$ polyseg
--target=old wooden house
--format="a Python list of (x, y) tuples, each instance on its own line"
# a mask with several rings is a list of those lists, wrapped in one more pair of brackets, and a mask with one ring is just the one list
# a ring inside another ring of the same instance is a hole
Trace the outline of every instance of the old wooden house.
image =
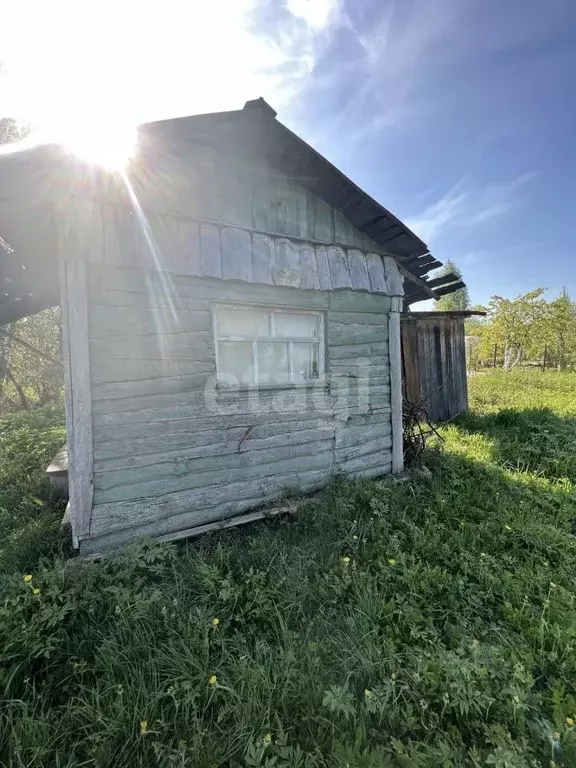
[(113, 174), (74, 159), (56, 147), (40, 147), (0, 157), (0, 325), (56, 303), (62, 303), (71, 521), (74, 543), (84, 553), (97, 552), (143, 534), (171, 539), (187, 535), (201, 525), (234, 517), (278, 499), (288, 489), (311, 490), (323, 486), (334, 473), (376, 477), (403, 468), (400, 314), (406, 304), (457, 289), (462, 284), (444, 279), (428, 281), (425, 274), (440, 265), (416, 235), (280, 122), (261, 98), (237, 111), (169, 120), (140, 126), (138, 153), (126, 172)]

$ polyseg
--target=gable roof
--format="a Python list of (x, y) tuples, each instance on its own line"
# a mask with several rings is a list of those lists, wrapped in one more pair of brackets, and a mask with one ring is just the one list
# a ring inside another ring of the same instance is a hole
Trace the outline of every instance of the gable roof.
[[(452, 286), (442, 280), (442, 287), (427, 284), (427, 273), (443, 265), (431, 255), (427, 245), (395, 216), (359, 187), (312, 147), (276, 119), (276, 112), (261, 98), (246, 103), (241, 110), (176, 118), (143, 124), (139, 127), (141, 158), (136, 162), (135, 173), (146, 181), (154, 171), (154, 153), (160, 147), (171, 146), (173, 156), (187, 143), (260, 154), (277, 171), (292, 179), (337, 210), (358, 230), (377, 244), (381, 253), (393, 256), (404, 275), (407, 304), (429, 298), (436, 298), (463, 286), (455, 277)], [(65, 157), (61, 149), (53, 147), (37, 147), (22, 153), (0, 156), (0, 232), (10, 244), (13, 229), (22, 234), (25, 225), (15, 223), (13, 199), (26, 202), (28, 220), (42, 218), (41, 205), (52, 189), (62, 192), (64, 175), (68, 183), (75, 178), (74, 169), (84, 165)], [(37, 221), (34, 227), (39, 229), (34, 241), (43, 254), (21, 254), (15, 240), (16, 254), (0, 247), (0, 326), (57, 302), (56, 243), (50, 260), (43, 222)], [(20, 193), (15, 195), (10, 190), (18, 187)], [(38, 199), (30, 200), (31, 193)], [(71, 188), (65, 193), (71, 196)]]

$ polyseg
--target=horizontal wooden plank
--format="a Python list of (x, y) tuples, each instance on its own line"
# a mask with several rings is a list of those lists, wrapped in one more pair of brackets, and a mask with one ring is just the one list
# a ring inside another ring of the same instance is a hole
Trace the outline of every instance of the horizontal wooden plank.
[[(199, 278), (190, 276), (170, 275), (170, 284), (177, 295), (182, 298), (197, 298), (203, 300), (223, 300), (307, 308), (328, 309), (328, 293), (323, 291), (305, 290), (284, 286), (257, 285), (236, 281), (225, 281), (212, 278)], [(103, 267), (100, 278), (102, 289), (113, 291), (131, 291), (149, 293), (150, 290), (161, 290), (165, 278), (164, 273), (146, 272), (140, 270), (109, 267)]]
[(204, 411), (203, 415), (191, 415), (189, 406), (175, 406), (145, 409), (121, 413), (99, 414), (94, 415), (94, 440), (99, 441), (114, 441), (125, 438), (142, 437), (150, 437), (163, 434), (168, 431), (173, 432), (199, 431), (254, 426), (267, 426), (271, 429), (278, 425), (301, 421), (303, 417), (312, 421), (332, 418), (332, 409), (328, 406), (323, 409), (310, 407), (306, 410), (282, 411), (269, 410), (256, 413), (218, 414)]
[(391, 474), (392, 470), (391, 460), (383, 463), (382, 465), (378, 463), (374, 466), (368, 467), (365, 466), (359, 469), (348, 469), (346, 473), (348, 477), (355, 478), (371, 478), (382, 477)]
[(361, 324), (369, 326), (375, 326), (380, 327), (388, 322), (388, 312), (362, 312), (336, 311), (330, 310), (328, 314), (328, 320), (330, 323), (349, 324)]
[(124, 336), (128, 334), (140, 335), (155, 334), (169, 334), (207, 332), (212, 331), (212, 322), (210, 312), (206, 310), (186, 309), (145, 309), (133, 307), (89, 305), (89, 330), (90, 338), (117, 336)]
[(330, 346), (335, 345), (345, 345), (364, 344), (374, 342), (382, 342), (387, 339), (387, 332), (384, 328), (384, 324), (380, 326), (357, 324), (345, 324), (328, 322), (328, 341)]
[(330, 366), (330, 373), (333, 379), (341, 377), (349, 378), (353, 378), (359, 381), (364, 379), (383, 378), (389, 376), (389, 366), (384, 364), (380, 365), (375, 364), (370, 366), (363, 363), (359, 365), (345, 365), (347, 366), (333, 365)]
[(258, 457), (255, 453), (249, 452), (238, 458), (245, 459), (245, 464), (232, 468), (228, 466), (220, 469), (194, 472), (188, 471), (182, 474), (167, 475), (163, 473), (158, 479), (130, 482), (130, 475), (141, 470), (123, 470), (126, 482), (113, 487), (102, 489), (99, 484), (112, 482), (109, 471), (102, 476), (96, 474), (94, 480), (94, 504), (112, 501), (118, 501), (150, 497), (157, 497), (178, 491), (190, 490), (213, 485), (227, 485), (236, 481), (267, 477), (285, 473), (324, 468), (328, 471), (332, 460), (331, 440), (327, 440), (325, 449), (313, 450), (314, 443), (291, 447), (290, 451), (297, 452), (301, 447), (303, 455), (262, 463), (261, 458), (256, 464), (248, 463)]
[(92, 513), (91, 530), (93, 537), (101, 536), (101, 542), (105, 547), (106, 541), (103, 537), (125, 529), (128, 540), (136, 535), (151, 535), (227, 517), (256, 506), (260, 503), (273, 501), (278, 498), (288, 489), (308, 490), (326, 483), (330, 475), (329, 467), (301, 472), (289, 472), (268, 477), (239, 481), (224, 485), (214, 485), (199, 489), (172, 493), (159, 498), (148, 498), (124, 502), (112, 502), (94, 505)]
[(355, 443), (335, 449), (334, 456), (335, 466), (337, 467), (354, 459), (375, 454), (380, 454), (384, 461), (391, 461), (391, 450), (392, 440), (391, 435), (387, 435), (369, 440), (365, 442)]
[(101, 289), (95, 286), (88, 295), (90, 304), (98, 306), (149, 309), (180, 310), (187, 310), (192, 309), (198, 311), (205, 310), (209, 311), (211, 306), (211, 299), (181, 296), (167, 274), (165, 284), (155, 282), (150, 284), (147, 291)]
[(330, 342), (328, 346), (328, 356), (331, 362), (344, 358), (351, 358), (355, 359), (362, 358), (370, 358), (374, 356), (388, 356), (388, 344), (387, 342), (388, 334), (386, 330), (384, 341), (373, 342), (365, 344), (337, 344)]
[[(207, 429), (196, 431), (166, 431), (162, 434), (148, 435), (147, 425), (142, 425), (141, 436), (114, 440), (95, 441), (94, 446), (95, 455), (98, 459), (119, 458), (124, 457), (126, 466), (143, 465), (142, 457), (147, 456), (157, 457), (156, 461), (160, 462), (170, 454), (216, 444), (229, 446), (231, 451), (240, 453), (249, 450), (259, 450), (272, 447), (311, 441), (323, 430), (329, 429), (332, 436), (334, 429), (334, 420), (330, 418), (304, 421), (285, 421), (268, 424), (244, 424), (240, 426), (226, 426), (216, 429)], [(121, 433), (120, 428), (114, 428), (115, 433)], [(153, 459), (147, 458), (146, 465)], [(113, 428), (98, 428), (110, 430)]]
[(353, 474), (374, 468), (382, 468), (382, 474), (388, 474), (390, 470), (387, 468), (391, 466), (391, 454), (390, 450), (379, 450), (373, 453), (345, 460), (343, 459), (335, 465), (336, 471), (348, 474)]
[(97, 361), (106, 358), (153, 360), (182, 360), (215, 361), (215, 346), (212, 332), (190, 333), (148, 335), (125, 335), (90, 339), (90, 354), (92, 360)]
[(348, 424), (344, 424), (336, 429), (335, 434), (335, 449), (366, 444), (373, 440), (387, 438), (391, 433), (391, 424), (388, 419), (387, 421), (380, 421), (366, 425), (354, 426)]
[(207, 362), (193, 360), (149, 360), (105, 358), (97, 360), (93, 360), (91, 375), (92, 384), (96, 385), (145, 380), (165, 377), (186, 376), (194, 374), (210, 374), (215, 375), (216, 371), (215, 361)]
[[(207, 470), (225, 469), (252, 464), (265, 464), (273, 455), (275, 460), (310, 453), (311, 449), (301, 447), (314, 442), (314, 451), (319, 449), (322, 441), (332, 440), (334, 435), (334, 425), (325, 425), (319, 428), (286, 433), (260, 439), (245, 439), (249, 433), (249, 428), (245, 430), (234, 429), (234, 436), (230, 432), (226, 437), (226, 442), (216, 442), (201, 446), (191, 447), (180, 437), (173, 447), (168, 443), (165, 450), (137, 455), (126, 455), (107, 459), (99, 458), (95, 465), (95, 470), (103, 480), (98, 487), (111, 487), (117, 484), (113, 479), (125, 475), (124, 470), (147, 468), (137, 477), (147, 480), (157, 477), (167, 477), (176, 474), (203, 472)], [(247, 453), (260, 454), (251, 458), (246, 458)], [(322, 448), (330, 447), (328, 443), (322, 442)], [(129, 482), (139, 482), (134, 477)], [(176, 447), (178, 441), (181, 445)]]
[(195, 374), (145, 379), (136, 381), (117, 382), (108, 384), (97, 384), (92, 387), (93, 401), (114, 400), (122, 400), (129, 398), (150, 397), (148, 396), (184, 393), (196, 391), (202, 393), (207, 382), (214, 377), (211, 373), (199, 373)]
[(364, 292), (348, 290), (342, 290), (329, 293), (329, 306), (330, 310), (335, 312), (382, 313), (390, 312), (390, 297), (379, 294), (369, 294)]
[[(101, 424), (120, 423), (117, 418), (118, 414), (126, 415), (137, 412), (136, 418), (129, 416), (128, 421), (142, 420), (140, 411), (157, 410), (157, 418), (167, 418), (159, 414), (171, 413), (171, 419), (178, 410), (178, 418), (184, 418), (247, 414), (253, 415), (271, 413), (308, 413), (319, 409), (324, 410), (330, 407), (329, 393), (325, 387), (316, 389), (272, 390), (251, 391), (247, 394), (238, 391), (225, 393), (213, 389), (199, 390), (191, 390), (185, 386), (182, 391), (93, 401), (94, 422)], [(98, 418), (107, 414), (109, 418)]]
[[(161, 456), (171, 452), (204, 447), (208, 445), (221, 444), (231, 445), (232, 450), (238, 450), (240, 442), (250, 427), (246, 425), (220, 429), (210, 429), (198, 431), (177, 431), (165, 430), (163, 434), (147, 435), (147, 429), (139, 429), (143, 436), (121, 438), (114, 440), (94, 440), (94, 454), (97, 459), (125, 458), (125, 466), (131, 466), (131, 462), (137, 460), (141, 466), (140, 458), (144, 456), (156, 456), (161, 462)], [(122, 429), (114, 428), (115, 434), (122, 434)], [(150, 459), (146, 459), (146, 463), (150, 463)]]

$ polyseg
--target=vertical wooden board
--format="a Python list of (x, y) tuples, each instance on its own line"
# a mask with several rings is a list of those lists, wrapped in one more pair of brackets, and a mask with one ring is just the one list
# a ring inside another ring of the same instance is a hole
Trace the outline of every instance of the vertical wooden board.
[(370, 283), (371, 290), (376, 293), (380, 293), (389, 294), (389, 290), (387, 285), (383, 260), (381, 256), (377, 253), (371, 252), (366, 254), (366, 260)]
[(307, 233), (306, 237), (313, 239), (315, 238), (315, 196), (309, 190), (305, 190), (306, 202), (306, 227)]
[(221, 235), (222, 267), (222, 275), (223, 279), (234, 279), (247, 281), (251, 281), (252, 277), (251, 250), (251, 241), (250, 234), (244, 230), (235, 228), (223, 228)]
[(221, 191), (222, 210), (220, 218), (227, 223), (241, 227), (250, 227), (252, 220), (252, 211), (255, 182), (255, 174), (253, 168), (240, 159), (231, 159), (227, 157), (223, 159), (221, 172), (222, 176), (220, 181)]
[(259, 165), (255, 170), (255, 179), (252, 206), (252, 212), (253, 228), (264, 233), (275, 231), (276, 217), (276, 211), (273, 203), (274, 199), (274, 187), (271, 173), (268, 167), (264, 165)]
[(396, 262), (392, 257), (384, 256), (383, 259), (386, 277), (386, 280), (390, 295), (397, 296), (404, 296), (403, 283), (403, 277), (399, 270)]
[(195, 222), (180, 219), (178, 223), (178, 236), (177, 273), (185, 275), (202, 276), (202, 269), (200, 257), (200, 238), (199, 225)]
[(327, 291), (332, 290), (332, 284), (330, 275), (330, 271), (328, 263), (328, 255), (326, 246), (316, 245), (315, 249), (319, 281), (320, 290)]
[(354, 290), (370, 290), (370, 282), (365, 255), (362, 251), (355, 249), (348, 249), (348, 264), (352, 286)]
[[(69, 431), (69, 475), (70, 515), (74, 542), (76, 546), (83, 536), (89, 532), (93, 493), (92, 477), (93, 469), (92, 410), (89, 352), (87, 280), (86, 264), (78, 261), (62, 261), (61, 278), (62, 303), (64, 308), (63, 339), (67, 388), (66, 402), (67, 408), (67, 427)], [(66, 242), (60, 243), (60, 252), (63, 256), (67, 251)]]
[(252, 280), (256, 283), (273, 284), (272, 275), (272, 269), (275, 262), (274, 243), (274, 238), (268, 235), (258, 233), (254, 233), (252, 237)]
[(306, 190), (298, 184), (294, 184), (294, 192), (296, 200), (297, 222), (297, 227), (296, 236), (306, 239), (313, 239), (314, 237), (313, 221), (311, 227), (308, 215), (308, 195)]
[(180, 260), (180, 238), (178, 222), (178, 218), (168, 215), (154, 215), (150, 219), (153, 240), (156, 247), (157, 258), (161, 271), (177, 273)]
[(334, 224), (334, 242), (350, 246), (355, 245), (354, 238), (354, 227), (339, 210), (335, 209), (333, 210)]
[(309, 243), (299, 243), (299, 260), (301, 272), (301, 281), (300, 288), (305, 289), (317, 290), (320, 288), (315, 249), (313, 244)]
[(276, 238), (274, 252), (275, 260), (272, 270), (272, 280), (275, 285), (281, 285), (289, 287), (301, 287), (302, 273), (300, 266), (298, 247), (296, 243), (286, 238)]
[(334, 237), (333, 210), (330, 205), (320, 198), (315, 195), (314, 200), (315, 216), (314, 239), (328, 243), (334, 243)]
[(275, 231), (281, 234), (297, 236), (298, 232), (298, 210), (295, 184), (282, 175), (278, 174), (275, 178), (274, 183), (275, 198), (277, 215)]
[(201, 259), (202, 275), (208, 277), (222, 278), (222, 263), (221, 254), (220, 231), (217, 226), (210, 224), (201, 224), (200, 231), (200, 253)]
[(342, 288), (352, 288), (347, 260), (346, 252), (343, 248), (335, 246), (330, 246), (327, 250), (329, 270), (333, 289)]
[(119, 224), (118, 222), (117, 207), (110, 204), (105, 204), (102, 208), (103, 230), (104, 247), (103, 248), (103, 262), (113, 266), (123, 266), (122, 255), (120, 249), (120, 241), (118, 235)]
[(403, 454), (402, 394), (401, 363), (400, 315), (396, 312), (389, 312), (389, 344), (390, 366), (390, 397), (392, 432), (392, 472), (397, 473), (402, 471), (404, 467)]

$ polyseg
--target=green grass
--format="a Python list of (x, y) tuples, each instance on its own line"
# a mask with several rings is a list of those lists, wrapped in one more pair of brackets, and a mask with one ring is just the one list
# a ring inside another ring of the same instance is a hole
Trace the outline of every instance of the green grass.
[[(429, 451), (423, 466), (406, 479), (334, 484), (321, 499), (303, 504), (298, 515), (177, 546), (140, 543), (98, 565), (64, 565), (48, 525), (47, 541), (32, 535), (38, 554), (23, 546), (25, 530), (14, 511), (2, 518), (3, 536), (0, 623), (1, 685), (0, 760), (7, 766), (162, 766), (276, 768), (423, 766), (576, 766), (576, 730), (570, 724), (576, 709), (576, 375), (535, 373), (475, 376), (470, 383), (473, 412), (443, 429), (445, 444)], [(56, 513), (38, 483), (45, 455), (25, 456), (39, 434), (49, 444), (47, 422), (26, 426), (26, 415), (1, 443), (2, 483), (18, 505), (18, 494), (36, 496), (46, 504), (46, 521)], [(26, 520), (43, 519), (43, 508), (24, 507)], [(32, 567), (33, 581), (25, 583), (22, 576)], [(24, 552), (19, 570), (13, 563)]]

